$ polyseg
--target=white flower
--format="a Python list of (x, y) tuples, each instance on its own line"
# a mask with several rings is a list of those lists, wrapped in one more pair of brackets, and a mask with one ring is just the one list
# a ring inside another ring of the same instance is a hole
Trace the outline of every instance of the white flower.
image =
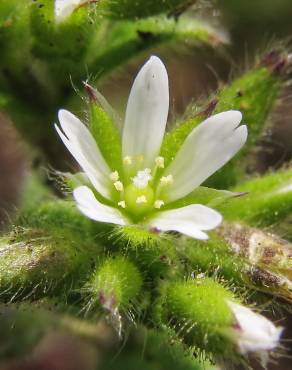
[(234, 329), (234, 336), (240, 353), (245, 354), (249, 352), (254, 352), (263, 353), (275, 349), (279, 344), (280, 337), (284, 328), (274, 326), (272, 322), (261, 315), (253, 312), (252, 310), (239, 304), (227, 300), (228, 304), (236, 318), (237, 325)]
[[(193, 204), (180, 208), (164, 209), (168, 204), (186, 196), (201, 184), (210, 176), (232, 158), (245, 143), (247, 136), (247, 129), (245, 125), (239, 126), (242, 116), (239, 111), (229, 111), (217, 114), (207, 119), (192, 131), (169, 166), (164, 167), (164, 158), (160, 156), (160, 150), (165, 131), (169, 106), (169, 97), (168, 76), (164, 65), (158, 57), (152, 56), (140, 71), (135, 80), (129, 97), (122, 137), (122, 151), (123, 173), (117, 173), (115, 168), (109, 168), (90, 132), (80, 120), (68, 111), (59, 110), (59, 118), (61, 129), (56, 125), (56, 129), (62, 140), (88, 177), (94, 188), (101, 196), (97, 199), (90, 187), (82, 186), (75, 189), (73, 194), (79, 208), (87, 217), (100, 222), (107, 222), (122, 225), (137, 223), (163, 231), (177, 231), (198, 239), (207, 239), (208, 235), (204, 231), (211, 230), (220, 224), (222, 217), (218, 212), (200, 204)], [(104, 204), (100, 201), (102, 197), (112, 202), (112, 207)]]
[(88, 2), (88, 0), (55, 0), (55, 18), (57, 22), (61, 22), (71, 15), (75, 9), (79, 6)]

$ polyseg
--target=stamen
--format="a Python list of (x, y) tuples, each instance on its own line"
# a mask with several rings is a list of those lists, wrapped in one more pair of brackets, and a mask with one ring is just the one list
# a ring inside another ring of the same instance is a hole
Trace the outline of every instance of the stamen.
[(116, 181), (114, 184), (115, 187), (117, 191), (122, 192), (124, 190), (123, 183), (120, 181)]
[(126, 204), (125, 201), (120, 201), (119, 203), (118, 201), (118, 206), (122, 208), (126, 208)]
[(123, 160), (124, 164), (127, 165), (131, 165), (132, 163), (132, 157), (130, 156), (125, 156)]
[(110, 179), (115, 182), (119, 180), (119, 175), (118, 171), (115, 171), (110, 174)]
[(158, 168), (164, 168), (164, 157), (160, 156), (159, 156), (155, 158), (155, 163)]
[(161, 185), (165, 186), (168, 185), (172, 184), (174, 180), (172, 175), (170, 174), (171, 175), (161, 177), (160, 181)]
[(147, 199), (145, 195), (144, 195), (137, 197), (136, 202), (137, 204), (146, 203), (147, 203)]
[(137, 174), (134, 178), (132, 178), (133, 183), (137, 188), (142, 189), (146, 188), (147, 187), (149, 182), (152, 178), (151, 173), (151, 169), (147, 168), (142, 171), (138, 171)]
[(154, 208), (159, 209), (165, 204), (163, 200), (156, 200), (154, 203)]

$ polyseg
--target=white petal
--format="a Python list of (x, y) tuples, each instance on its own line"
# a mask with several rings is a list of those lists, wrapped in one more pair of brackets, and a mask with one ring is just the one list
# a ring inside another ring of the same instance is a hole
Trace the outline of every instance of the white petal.
[(65, 110), (59, 110), (59, 121), (64, 133), (64, 135), (57, 125), (54, 125), (60, 137), (67, 148), (79, 164), (86, 174), (98, 192), (110, 200), (109, 188), (110, 190), (110, 182), (109, 175), (111, 172), (102, 155), (94, 139), (89, 131), (83, 123), (75, 116), (71, 113)]
[(263, 316), (254, 312), (250, 309), (241, 305), (228, 300), (227, 302), (236, 318), (239, 328), (235, 328), (235, 339), (239, 348), (240, 352), (244, 354), (251, 351), (258, 352), (272, 350), (278, 346), (280, 338), (283, 328), (277, 327), (269, 320)]
[(91, 189), (86, 186), (82, 186), (75, 189), (73, 193), (75, 200), (80, 211), (89, 218), (96, 221), (116, 224), (121, 225), (126, 225), (127, 221), (125, 217), (116, 209), (105, 205), (99, 202), (94, 195)]
[(76, 8), (80, 5), (84, 3), (88, 2), (88, 0), (55, 0), (55, 17), (57, 22), (61, 22), (71, 15)]
[(198, 204), (194, 204), (188, 206), (159, 213), (156, 218), (150, 220), (150, 226), (162, 231), (177, 231), (197, 239), (208, 239), (208, 235), (201, 230), (209, 230), (213, 229), (219, 225), (222, 221), (222, 217), (219, 213), (214, 210), (202, 205)]
[(247, 137), (247, 127), (244, 125), (237, 127), (241, 120), (242, 116), (239, 111), (227, 111), (215, 115), (207, 119), (192, 131), (183, 144), (172, 163), (166, 170), (164, 176), (171, 174), (174, 179), (173, 184), (167, 188), (167, 201), (173, 201), (182, 197), (188, 194), (201, 184), (210, 176), (230, 160), (236, 154), (246, 141)]
[(159, 154), (161, 144), (164, 134), (167, 120), (169, 105), (169, 95), (168, 76), (164, 65), (158, 57), (152, 56), (146, 64), (142, 67), (135, 80), (130, 93), (126, 112), (125, 123), (123, 131), (123, 140), (122, 144), (123, 152), (123, 157), (130, 156), (138, 156), (143, 155), (144, 159), (144, 168), (149, 167), (153, 167), (155, 157)]

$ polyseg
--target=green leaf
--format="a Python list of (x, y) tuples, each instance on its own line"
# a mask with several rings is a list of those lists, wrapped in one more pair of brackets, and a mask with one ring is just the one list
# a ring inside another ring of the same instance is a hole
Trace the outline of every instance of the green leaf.
[(160, 154), (164, 159), (166, 168), (174, 158), (176, 154), (187, 137), (194, 128), (203, 120), (201, 116), (197, 116), (181, 124), (177, 127), (173, 128), (170, 132), (166, 133), (166, 134), (162, 143)]

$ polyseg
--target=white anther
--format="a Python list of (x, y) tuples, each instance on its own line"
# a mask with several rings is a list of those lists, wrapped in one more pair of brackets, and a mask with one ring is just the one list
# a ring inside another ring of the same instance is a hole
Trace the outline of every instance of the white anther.
[(154, 208), (159, 209), (165, 204), (163, 200), (156, 200), (154, 203)]
[(132, 157), (130, 156), (125, 156), (123, 160), (124, 164), (127, 165), (131, 165), (132, 163)]
[(115, 187), (117, 191), (122, 192), (124, 190), (123, 183), (120, 181), (116, 181), (114, 184)]
[(164, 157), (160, 156), (159, 156), (155, 158), (155, 164), (156, 164), (158, 168), (164, 168)]
[(174, 180), (173, 181), (173, 177), (170, 173), (170, 175), (161, 177), (160, 182), (162, 186), (163, 184), (163, 186), (172, 184)]
[(147, 203), (147, 199), (145, 195), (143, 195), (138, 197), (137, 196), (136, 203), (138, 204)]
[(110, 174), (110, 179), (115, 182), (119, 180), (119, 175), (118, 171), (115, 171)]
[(132, 178), (133, 183), (137, 188), (142, 189), (146, 188), (148, 184), (148, 183), (152, 178), (151, 173), (151, 169), (147, 168), (142, 171), (138, 171), (137, 174), (134, 178)]
[(125, 201), (120, 201), (119, 203), (118, 201), (118, 206), (122, 208), (126, 208), (126, 204)]

